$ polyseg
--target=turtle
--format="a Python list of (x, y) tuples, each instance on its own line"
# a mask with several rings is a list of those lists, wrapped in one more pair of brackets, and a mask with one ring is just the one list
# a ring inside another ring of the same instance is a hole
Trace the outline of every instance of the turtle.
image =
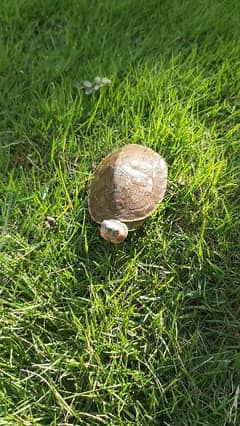
[(127, 237), (128, 232), (136, 229), (157, 209), (158, 205), (164, 197), (167, 185), (167, 180), (168, 168), (165, 159), (151, 148), (138, 144), (127, 144), (115, 150), (105, 157), (96, 168), (94, 175), (90, 183), (88, 198), (88, 208), (91, 218), (100, 225), (100, 236), (113, 243), (120, 243)]

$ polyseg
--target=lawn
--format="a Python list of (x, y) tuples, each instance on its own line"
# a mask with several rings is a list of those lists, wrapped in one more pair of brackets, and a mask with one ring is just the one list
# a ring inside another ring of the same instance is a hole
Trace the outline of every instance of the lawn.
[[(0, 16), (0, 201), (1, 205), (0, 276), (0, 426), (64, 426), (97, 425), (120, 426), (228, 426), (240, 424), (240, 234), (239, 218), (240, 192), (240, 4), (238, 0), (98, 0), (2, 0)], [(98, 227), (90, 218), (87, 207), (87, 194), (94, 166), (113, 149), (127, 143), (145, 144), (163, 155), (168, 162), (169, 178), (165, 199), (144, 226), (119, 245), (112, 245), (100, 238)], [(83, 80), (92, 80), (97, 76), (110, 78), (113, 84), (87, 96), (81, 88)], [(56, 227), (45, 227), (43, 222), (46, 215), (56, 216)]]

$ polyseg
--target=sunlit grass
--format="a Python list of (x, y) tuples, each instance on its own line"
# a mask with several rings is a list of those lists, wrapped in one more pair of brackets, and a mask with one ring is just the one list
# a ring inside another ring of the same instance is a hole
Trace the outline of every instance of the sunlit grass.
[[(191, 0), (167, 2), (149, 1), (48, 1), (4, 0), (1, 7), (0, 97), (0, 187), (1, 201), (0, 278), (0, 425), (125, 425), (218, 426), (239, 424), (240, 341), (239, 336), (240, 296), (239, 281), (239, 181), (240, 171), (239, 124), (240, 62), (239, 29), (240, 7), (237, 1), (201, 2), (198, 6)], [(116, 247), (100, 239), (97, 225), (91, 221), (87, 208), (87, 192), (94, 165), (111, 150), (130, 142), (145, 144), (163, 155), (169, 164), (169, 184), (164, 202), (139, 231), (130, 235), (126, 242)], [(93, 81), (96, 76), (111, 78), (113, 84), (88, 97), (81, 88), (83, 80)], [(48, 228), (42, 224), (46, 215), (57, 216), (57, 226)]]

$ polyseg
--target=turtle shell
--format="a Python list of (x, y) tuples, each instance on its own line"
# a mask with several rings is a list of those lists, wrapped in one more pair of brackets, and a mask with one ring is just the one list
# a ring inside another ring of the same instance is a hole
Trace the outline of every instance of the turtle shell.
[(147, 147), (135, 144), (128, 144), (114, 151), (103, 159), (95, 171), (95, 175), (91, 181), (88, 201), (90, 214), (93, 220), (100, 224), (103, 220), (112, 219), (116, 219), (128, 224), (130, 229), (136, 227), (157, 208), (158, 204), (163, 198), (166, 190), (167, 182), (167, 166), (166, 162), (158, 153)]

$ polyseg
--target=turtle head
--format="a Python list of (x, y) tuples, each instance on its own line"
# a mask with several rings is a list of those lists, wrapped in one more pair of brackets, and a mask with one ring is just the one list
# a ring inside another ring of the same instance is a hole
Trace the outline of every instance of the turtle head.
[(128, 228), (126, 224), (118, 220), (112, 219), (110, 220), (105, 220), (101, 223), (100, 234), (102, 238), (116, 244), (121, 242), (127, 237), (128, 233)]

